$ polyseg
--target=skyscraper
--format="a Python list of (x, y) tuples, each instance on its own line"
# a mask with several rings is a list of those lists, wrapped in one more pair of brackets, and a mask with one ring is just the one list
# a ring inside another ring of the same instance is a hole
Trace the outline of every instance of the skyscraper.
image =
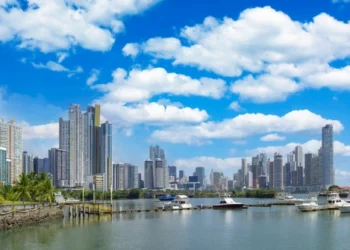
[(105, 173), (107, 176), (107, 187), (110, 187), (112, 183), (112, 131), (112, 124), (107, 121), (101, 125), (100, 142), (100, 155), (99, 153), (100, 159), (100, 169), (101, 173)]
[(130, 189), (137, 188), (139, 187), (138, 174), (138, 167), (130, 164), (124, 163), (125, 164), (121, 163), (117, 164), (113, 164), (113, 189)]
[(53, 176), (53, 183), (56, 187), (60, 188), (63, 187), (67, 187), (69, 186), (68, 179), (68, 171), (67, 162), (66, 157), (67, 159), (67, 153), (65, 150), (54, 148), (52, 148), (49, 152), (49, 160), (50, 164), (51, 172)]
[(185, 170), (179, 170), (179, 179), (181, 179), (185, 176), (184, 171)]
[(327, 187), (334, 184), (334, 176), (333, 155), (333, 128), (332, 124), (329, 124), (322, 128), (322, 157), (323, 177), (323, 185)]
[(67, 121), (62, 118), (60, 118), (59, 121), (59, 149), (64, 150), (66, 153), (66, 163), (68, 183), (67, 182), (68, 187), (70, 185), (69, 181), (70, 181), (70, 138), (70, 124), (69, 120)]
[(145, 188), (149, 189), (153, 189), (154, 188), (153, 175), (153, 161), (151, 160), (146, 160), (144, 164), (144, 184)]
[[(155, 186), (155, 188), (168, 188), (169, 184), (169, 174), (167, 166), (167, 163), (165, 155), (164, 150), (157, 145), (155, 146), (150, 146), (149, 151), (149, 157), (153, 162), (153, 182)], [(161, 164), (160, 162), (161, 159)]]
[(51, 171), (52, 170), (50, 164), (49, 158), (44, 158), (34, 157), (33, 161), (33, 165), (34, 173), (38, 175), (42, 173), (53, 174)]
[(10, 180), (11, 164), (11, 160), (7, 158), (7, 149), (3, 147), (0, 147), (0, 184), (8, 185), (11, 183)]
[(283, 191), (284, 189), (284, 185), (283, 181), (284, 177), (283, 172), (283, 159), (281, 155), (277, 153), (275, 153), (274, 158), (273, 171), (274, 169), (274, 188), (279, 191)]
[(23, 162), (22, 166), (23, 170), (22, 169), (23, 173), (28, 174), (34, 171), (33, 162), (33, 156), (31, 155), (26, 151), (24, 151), (23, 154), (22, 158)]
[(12, 184), (16, 181), (18, 177), (22, 172), (23, 168), (22, 155), (22, 128), (18, 125), (12, 120), (6, 124), (4, 120), (0, 119), (0, 147), (7, 149), (7, 158), (11, 160), (10, 175), (10, 183)]
[(172, 183), (175, 183), (177, 178), (177, 170), (176, 166), (170, 166), (168, 167), (169, 169), (169, 181), (170, 179)]
[(246, 187), (247, 185), (246, 180), (246, 176), (248, 172), (248, 168), (247, 161), (246, 159), (242, 159), (242, 164), (241, 168), (242, 170), (242, 174), (241, 179), (242, 187)]
[(305, 185), (307, 186), (318, 185), (318, 156), (314, 154), (308, 153), (306, 154), (305, 155)]
[(301, 146), (296, 146), (295, 149), (294, 153), (295, 155), (296, 167), (302, 166), (304, 167), (303, 155), (303, 151)]
[(203, 167), (196, 167), (196, 169), (193, 175), (198, 177), (198, 180), (201, 186), (205, 185), (204, 184), (204, 181), (206, 176), (205, 175), (205, 168)]

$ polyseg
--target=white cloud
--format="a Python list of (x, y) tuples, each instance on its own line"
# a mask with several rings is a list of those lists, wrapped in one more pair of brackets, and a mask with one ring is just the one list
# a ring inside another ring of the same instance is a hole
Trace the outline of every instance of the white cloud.
[(238, 145), (244, 145), (248, 143), (248, 141), (246, 140), (236, 140), (232, 142), (233, 144)]
[(160, 130), (156, 130), (152, 135), (153, 140), (166, 141), (174, 143), (185, 143), (190, 144), (197, 143), (202, 140), (217, 139), (242, 138), (258, 134), (262, 134), (274, 132), (283, 133), (287, 133), (310, 132), (319, 133), (322, 127), (328, 123), (333, 124), (334, 132), (338, 133), (343, 130), (343, 125), (339, 122), (341, 121), (326, 119), (308, 110), (296, 110), (288, 113), (283, 116), (267, 115), (259, 113), (255, 114), (243, 114), (231, 119), (226, 119), (220, 122), (204, 122), (197, 125), (190, 125), (174, 126)]
[(231, 109), (237, 112), (240, 112), (244, 110), (240, 105), (239, 102), (235, 101), (231, 103), (229, 107)]
[(182, 108), (169, 104), (167, 105), (163, 105), (158, 103), (152, 102), (151, 103), (147, 102), (139, 103), (131, 105), (125, 105), (121, 103), (113, 102), (104, 102), (100, 102), (103, 115), (115, 124), (129, 126), (131, 125), (145, 123), (157, 125), (164, 124), (195, 123), (202, 122), (208, 118), (208, 113), (204, 110), (194, 109), (186, 107)]
[(196, 67), (203, 70), (211, 71), (219, 75), (234, 77), (247, 73), (245, 78), (236, 81), (231, 87), (231, 91), (239, 95), (241, 99), (260, 103), (280, 101), (284, 101), (289, 95), (307, 88), (316, 88), (325, 87), (333, 89), (349, 90), (349, 66), (342, 69), (333, 68), (328, 65), (335, 60), (342, 60), (350, 56), (350, 48), (348, 44), (350, 37), (350, 23), (339, 21), (327, 14), (322, 13), (314, 17), (312, 21), (304, 23), (292, 20), (287, 14), (269, 7), (245, 9), (236, 20), (229, 18), (217, 19), (213, 17), (206, 17), (203, 23), (192, 26), (187, 26), (182, 29), (179, 37), (154, 37), (138, 45), (139, 53), (145, 53), (157, 58), (172, 60), (175, 65), (179, 64)]
[[(125, 0), (121, 1), (109, 0), (94, 0), (90, 1), (80, 0), (26, 0), (27, 8), (21, 8), (20, 5), (14, 7), (7, 10), (0, 8), (1, 23), (0, 21), (0, 41), (5, 42), (13, 40), (20, 41), (19, 48), (38, 49), (44, 52), (48, 52), (60, 50), (68, 50), (72, 47), (79, 46), (91, 50), (105, 51), (110, 49), (115, 41), (113, 33), (123, 32), (124, 26), (122, 18), (127, 15), (135, 15), (142, 12), (160, 1), (158, 0)], [(2, 0), (1, 4), (6, 7), (10, 5), (12, 1), (6, 1)]]
[[(263, 152), (271, 156), (276, 152), (282, 154), (280, 155), (286, 156), (286, 155), (294, 150), (296, 146), (302, 146), (304, 154), (305, 153), (312, 153), (317, 154), (319, 149), (321, 146), (321, 141), (319, 140), (310, 140), (302, 144), (292, 142), (285, 145), (277, 146), (260, 147), (255, 149), (249, 150), (247, 150), (247, 154), (250, 155), (254, 155)], [(334, 141), (334, 154), (340, 156), (350, 156), (350, 146), (338, 141)]]
[(58, 137), (59, 131), (59, 127), (58, 123), (52, 123), (48, 124), (31, 126), (31, 125), (24, 123), (23, 126), (23, 138), (24, 140), (35, 139), (57, 139)]
[(331, 0), (333, 4), (334, 3), (350, 3), (350, 0)]
[(106, 93), (104, 99), (108, 101), (133, 102), (147, 100), (153, 96), (159, 94), (182, 95), (186, 96), (193, 95), (215, 98), (217, 99), (223, 96), (226, 89), (225, 83), (223, 80), (219, 79), (206, 78), (194, 79), (185, 75), (174, 73), (169, 73), (163, 68), (154, 68), (142, 70), (136, 69), (132, 69), (128, 74), (124, 69), (118, 68), (113, 73), (113, 82), (106, 84), (95, 85), (92, 87)]
[(286, 137), (282, 136), (279, 135), (275, 133), (276, 134), (269, 134), (262, 137), (259, 139), (262, 141), (268, 142), (273, 141), (282, 141), (286, 139)]
[(91, 72), (89, 77), (86, 82), (88, 86), (90, 86), (97, 81), (100, 73), (100, 71), (96, 69), (93, 69)]
[(242, 100), (250, 100), (259, 103), (273, 102), (280, 101), (284, 101), (289, 95), (298, 91), (299, 87), (297, 83), (290, 79), (278, 76), (265, 75), (261, 75), (256, 78), (249, 76), (235, 82), (231, 86), (231, 91), (239, 95)]
[(68, 72), (69, 70), (69, 69), (58, 63), (52, 61), (48, 61), (46, 64), (38, 63), (39, 64), (33, 63), (31, 64), (36, 68), (43, 69), (47, 69), (52, 71), (61, 72)]
[(69, 73), (69, 76), (71, 76), (77, 73), (81, 73), (83, 72), (83, 68), (81, 66), (77, 66), (76, 69), (72, 69), (72, 70), (65, 67), (62, 64), (51, 61), (49, 61), (45, 64), (41, 63), (32, 63), (33, 67), (40, 69), (45, 69), (50, 70), (56, 72), (65, 72)]
[(124, 55), (124, 56), (128, 56), (135, 57), (138, 55), (139, 51), (138, 45), (134, 43), (130, 43), (126, 44), (123, 48), (122, 51)]
[(63, 52), (59, 52), (58, 54), (57, 52), (58, 62), (58, 63), (62, 63), (69, 55), (68, 53)]

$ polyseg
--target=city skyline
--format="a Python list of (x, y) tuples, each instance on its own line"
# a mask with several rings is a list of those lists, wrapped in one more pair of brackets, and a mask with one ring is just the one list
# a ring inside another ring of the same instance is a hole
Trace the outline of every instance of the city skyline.
[[(318, 154), (321, 147), (322, 129), (326, 124), (333, 124), (335, 183), (350, 185), (350, 120), (348, 116), (350, 103), (349, 92), (349, 17), (350, 3), (328, 0), (312, 0), (307, 3), (313, 8), (305, 8), (305, 1), (250, 0), (246, 1), (219, 0), (202, 4), (197, 0), (190, 1), (186, 6), (167, 0), (128, 1), (124, 6), (116, 5), (111, 8), (100, 6), (99, 11), (92, 11), (97, 7), (89, 4), (82, 6), (80, 0), (75, 7), (63, 1), (61, 7), (43, 0), (35, 6), (8, 5), (9, 1), (0, 4), (0, 9), (10, 9), (3, 12), (5, 22), (0, 24), (0, 46), (0, 54), (2, 59), (0, 93), (0, 117), (7, 122), (13, 119), (23, 128), (23, 150), (41, 158), (47, 157), (47, 150), (59, 147), (59, 117), (67, 119), (70, 103), (79, 104), (82, 110), (100, 103), (102, 123), (108, 120), (113, 125), (112, 158), (114, 163), (122, 162), (134, 164), (143, 172), (148, 146), (159, 145), (167, 152), (167, 165), (173, 165), (191, 175), (199, 165), (205, 167), (207, 177), (212, 168), (230, 176), (241, 167), (241, 159), (247, 156), (248, 162), (264, 151), (270, 159), (278, 151), (286, 162), (287, 155), (299, 145), (303, 148), (302, 156), (308, 153)], [(80, 16), (81, 24), (62, 17), (69, 12)], [(84, 164), (91, 164), (87, 169), (96, 172), (91, 165), (99, 159), (89, 159)], [(31, 25), (19, 28), (18, 18)], [(43, 31), (50, 36), (38, 36), (37, 30)], [(88, 152), (94, 148), (83, 148), (76, 152)], [(42, 9), (48, 9), (57, 15), (48, 15)], [(43, 16), (41, 20), (31, 20), (31, 16)], [(88, 118), (94, 124), (92, 108)], [(93, 125), (90, 138), (94, 138)], [(20, 13), (14, 19), (13, 13)], [(87, 33), (81, 30), (94, 30)]]

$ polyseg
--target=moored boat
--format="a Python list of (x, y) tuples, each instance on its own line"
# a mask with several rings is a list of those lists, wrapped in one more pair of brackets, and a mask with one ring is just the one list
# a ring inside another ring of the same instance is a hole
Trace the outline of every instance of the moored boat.
[(189, 198), (185, 195), (176, 195), (174, 199), (170, 202), (166, 203), (164, 203), (164, 208), (169, 209), (175, 210), (182, 209), (191, 209), (192, 207), (192, 206), (189, 202)]
[(318, 207), (318, 204), (315, 202), (309, 202), (307, 203), (303, 203), (296, 205), (297, 208), (302, 211), (310, 210), (314, 209)]
[(163, 195), (159, 197), (159, 200), (162, 201), (170, 201), (174, 200), (174, 197), (170, 195), (166, 194), (168, 195)]
[(235, 202), (232, 198), (225, 197), (224, 196), (218, 205), (213, 205), (213, 209), (236, 209), (243, 208), (244, 204), (243, 203), (239, 203)]

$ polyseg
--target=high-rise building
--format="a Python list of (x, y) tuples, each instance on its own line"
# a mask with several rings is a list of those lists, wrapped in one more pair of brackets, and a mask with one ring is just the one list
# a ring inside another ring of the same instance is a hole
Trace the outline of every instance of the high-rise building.
[(155, 146), (150, 146), (149, 151), (149, 157), (153, 162), (153, 168), (154, 166), (153, 173), (153, 182), (155, 186), (154, 188), (158, 188), (165, 189), (169, 187), (169, 172), (167, 167), (167, 162), (165, 156), (164, 150), (157, 145)]
[(179, 178), (180, 180), (185, 176), (184, 171), (185, 170), (179, 170)]
[(319, 160), (317, 155), (309, 153), (305, 154), (305, 177), (304, 182), (305, 186), (310, 186), (319, 185), (318, 178), (319, 172), (318, 174), (319, 169), (318, 168), (318, 164)]
[(100, 159), (100, 165), (101, 173), (102, 173), (106, 174), (107, 178), (107, 187), (110, 187), (112, 183), (112, 124), (107, 121), (101, 125), (100, 142), (100, 155), (99, 153)]
[(246, 186), (248, 188), (252, 188), (254, 184), (253, 183), (253, 175), (252, 171), (248, 171), (248, 172), (245, 178), (246, 178), (246, 182), (245, 180)]
[(150, 189), (154, 189), (154, 185), (153, 178), (154, 174), (153, 173), (153, 161), (151, 160), (146, 160), (144, 164), (144, 184), (145, 188)]
[(202, 187), (204, 185), (204, 181), (206, 176), (205, 175), (205, 168), (203, 167), (196, 167), (195, 172), (194, 171), (193, 176), (197, 176), (198, 177), (198, 181)]
[(284, 174), (285, 178), (284, 182), (285, 186), (291, 186), (291, 166), (290, 162), (287, 162), (285, 165), (284, 170)]
[(113, 164), (113, 189), (117, 190), (120, 189), (128, 189), (139, 188), (139, 182), (138, 167), (130, 164), (124, 163), (126, 164)]
[(223, 173), (219, 172), (212, 172), (212, 185), (214, 189), (214, 190), (218, 191), (221, 190), (221, 178), (224, 177)]
[(95, 161), (94, 157), (96, 149), (95, 147), (96, 145), (95, 136), (94, 138), (95, 132), (94, 126), (95, 122), (95, 107), (91, 106), (87, 106), (87, 110), (84, 114), (84, 134), (85, 138), (84, 149), (84, 155), (85, 177), (85, 181), (87, 178), (87, 176), (91, 176), (95, 173), (95, 169), (93, 167)]
[(242, 165), (241, 167), (242, 171), (242, 175), (241, 179), (242, 178), (241, 182), (244, 188), (245, 187), (247, 186), (246, 180), (246, 176), (248, 172), (248, 168), (247, 161), (246, 159), (242, 159)]
[(18, 125), (12, 120), (7, 123), (4, 122), (4, 120), (0, 119), (0, 147), (7, 149), (7, 154), (8, 160), (9, 158), (11, 162), (10, 173), (10, 183), (13, 184), (17, 179), (22, 172), (23, 168), (22, 155), (22, 128)]
[(303, 151), (301, 146), (296, 146), (295, 148), (294, 155), (295, 153), (295, 157), (296, 167), (303, 166), (304, 166), (303, 155)]
[(334, 176), (333, 155), (333, 125), (329, 124), (322, 128), (322, 157), (323, 177), (323, 182), (322, 184), (326, 187), (334, 184)]
[(3, 147), (0, 147), (0, 184), (7, 185), (11, 184), (10, 180), (11, 168), (11, 160), (7, 158), (7, 149)]
[(275, 178), (274, 174), (275, 176), (274, 165), (274, 161), (270, 161), (269, 166), (269, 189), (274, 189), (275, 187)]
[(298, 175), (297, 170), (293, 170), (291, 173), (292, 181), (292, 186), (298, 186)]
[(38, 175), (42, 174), (40, 173), (45, 173), (53, 175), (54, 174), (50, 171), (52, 170), (50, 164), (49, 158), (44, 158), (34, 157), (33, 161), (33, 165), (34, 173)]
[(298, 166), (297, 169), (297, 186), (303, 186), (304, 184), (304, 168), (302, 166)]
[(64, 150), (66, 153), (66, 163), (68, 180), (68, 186), (70, 183), (69, 184), (70, 179), (69, 177), (70, 175), (70, 124), (68, 119), (67, 121), (62, 118), (60, 118), (59, 121), (59, 149)]
[(70, 136), (69, 140), (70, 152), (70, 162), (69, 166), (70, 172), (69, 179), (69, 183), (71, 187), (78, 186), (83, 186), (84, 180), (84, 133), (83, 114), (82, 116), (80, 105), (72, 104), (69, 109), (69, 114)]
[(22, 158), (23, 162), (22, 166), (23, 170), (22, 169), (23, 173), (28, 174), (34, 171), (33, 162), (33, 156), (31, 155), (26, 151), (24, 151), (23, 154)]
[(170, 166), (168, 167), (169, 171), (169, 178), (171, 181), (169, 182), (174, 183), (175, 183), (177, 178), (177, 170), (176, 166)]
[(140, 189), (144, 188), (144, 180), (143, 182), (141, 173), (138, 173), (138, 184), (139, 184), (138, 188)]
[(67, 159), (66, 161), (67, 156), (67, 152), (65, 150), (54, 148), (52, 148), (49, 152), (49, 160), (50, 164), (51, 172), (53, 176), (53, 184), (57, 187), (59, 188), (64, 187), (68, 187), (69, 185), (68, 176)]
[(277, 153), (275, 153), (274, 158), (274, 163), (273, 167), (274, 173), (274, 189), (279, 190), (277, 191), (282, 191), (284, 190), (283, 175), (284, 177), (283, 170), (283, 159), (281, 155)]

